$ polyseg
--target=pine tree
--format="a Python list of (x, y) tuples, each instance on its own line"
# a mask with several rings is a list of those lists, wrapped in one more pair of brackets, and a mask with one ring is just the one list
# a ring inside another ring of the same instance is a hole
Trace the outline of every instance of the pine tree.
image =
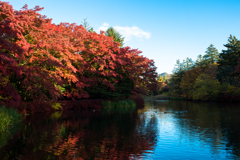
[(201, 54), (197, 56), (196, 65), (202, 67), (204, 62), (204, 59), (202, 55)]
[(89, 32), (96, 32), (93, 30), (93, 26), (92, 28), (87, 21), (87, 19), (83, 19), (85, 20), (82, 22), (83, 27)]
[(184, 68), (185, 70), (189, 70), (193, 65), (193, 62), (191, 58), (187, 57), (186, 60), (183, 60)]
[(238, 63), (238, 59), (240, 56), (240, 41), (234, 36), (230, 35), (229, 40), (228, 38), (228, 43), (224, 45), (227, 49), (226, 50), (222, 50), (222, 52), (219, 57), (220, 58), (218, 62), (219, 63), (218, 70), (217, 78), (218, 78), (220, 82), (229, 84), (234, 85), (238, 84), (239, 80), (239, 76), (234, 73), (233, 72), (235, 67)]
[(206, 53), (203, 57), (206, 63), (208, 64), (212, 64), (218, 61), (219, 57), (219, 53), (217, 49), (215, 48), (213, 44), (210, 44), (210, 45), (205, 52)]
[(113, 39), (115, 42), (119, 42), (121, 47), (124, 45), (123, 40), (124, 42), (124, 37), (122, 37), (122, 35), (112, 27), (108, 28), (108, 29), (105, 33), (106, 36), (113, 37)]
[(175, 68), (173, 69), (173, 73), (175, 73), (179, 72), (183, 70), (183, 65), (178, 58), (176, 61)]

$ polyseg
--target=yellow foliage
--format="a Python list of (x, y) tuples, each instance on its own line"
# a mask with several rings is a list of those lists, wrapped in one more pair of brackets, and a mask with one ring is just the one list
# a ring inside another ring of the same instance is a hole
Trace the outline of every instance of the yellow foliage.
[(59, 119), (61, 117), (62, 113), (62, 112), (57, 111), (57, 112), (52, 113), (50, 117), (52, 119)]
[(51, 106), (56, 110), (62, 110), (62, 107), (60, 103), (56, 103)]
[(3, 77), (1, 73), (0, 74), (0, 86), (4, 86), (2, 87), (6, 86), (6, 85), (9, 81), (9, 75), (4, 77)]
[(236, 87), (232, 85), (227, 85), (227, 91), (228, 95), (237, 95), (235, 96), (240, 95), (240, 88), (238, 87)]
[(196, 80), (196, 82), (193, 87), (193, 90), (191, 91), (192, 97), (195, 100), (211, 100), (215, 99), (218, 95), (218, 94), (222, 92), (222, 87), (219, 81), (217, 80), (212, 79), (210, 75), (205, 74), (201, 74)]
[[(2, 73), (0, 73), (0, 87), (5, 87), (9, 81), (9, 75), (4, 77), (3, 78)], [(12, 97), (3, 97), (1, 94), (0, 96), (0, 100), (7, 100), (11, 98)]]

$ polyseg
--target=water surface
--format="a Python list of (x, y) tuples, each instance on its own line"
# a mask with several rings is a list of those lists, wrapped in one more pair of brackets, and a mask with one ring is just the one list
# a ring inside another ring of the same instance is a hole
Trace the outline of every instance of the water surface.
[(146, 101), (144, 108), (128, 112), (118, 112), (99, 110), (86, 110), (59, 112), (48, 114), (34, 114), (25, 118), (23, 123), (5, 135), (0, 135), (0, 159), (34, 159), (38, 160), (69, 159), (170, 159), (240, 159), (240, 103), (202, 103), (179, 101)]

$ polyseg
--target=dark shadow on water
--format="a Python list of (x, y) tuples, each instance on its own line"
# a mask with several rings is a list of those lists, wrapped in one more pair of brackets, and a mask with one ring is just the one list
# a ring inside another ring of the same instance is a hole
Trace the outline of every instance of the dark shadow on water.
[(67, 111), (52, 113), (51, 115), (47, 114), (34, 114), (26, 118), (23, 123), (20, 132), (6, 145), (0, 149), (0, 157), (4, 159), (49, 159), (47, 160), (56, 159), (105, 159), (113, 159), (115, 158), (120, 159), (139, 158), (145, 154), (154, 150), (156, 144), (157, 134), (157, 123), (156, 118), (153, 117), (146, 120), (138, 114), (137, 109), (129, 113), (104, 113), (100, 110), (96, 109), (97, 110), (89, 110)]
[(52, 160), (58, 159), (60, 160), (71, 159), (142, 159), (152, 157), (155, 159), (163, 158), (174, 159), (202, 159), (204, 155), (208, 159), (240, 159), (240, 103), (216, 103), (202, 102), (198, 103), (183, 101), (145, 101), (145, 108), (119, 112), (112, 112), (98, 109), (90, 110), (77, 110), (58, 112), (46, 114), (34, 114), (25, 118), (24, 122), (19, 127), (7, 140), (0, 149), (0, 156), (3, 160), (12, 159), (45, 159)]

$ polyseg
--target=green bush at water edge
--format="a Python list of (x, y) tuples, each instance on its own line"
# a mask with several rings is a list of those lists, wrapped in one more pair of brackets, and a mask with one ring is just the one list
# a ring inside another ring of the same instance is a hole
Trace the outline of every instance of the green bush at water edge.
[(129, 112), (134, 110), (136, 107), (136, 103), (132, 100), (123, 100), (114, 102), (108, 101), (103, 101), (102, 104), (104, 110), (107, 110), (111, 112), (111, 111), (122, 112), (129, 111)]
[(5, 106), (1, 106), (0, 109), (0, 133), (3, 132), (7, 131), (9, 127), (11, 127), (17, 123), (21, 122), (22, 120), (22, 115), (18, 114), (16, 110), (12, 108), (6, 108)]
[(0, 148), (5, 145), (6, 145), (8, 140), (12, 138), (16, 132), (21, 126), (22, 125), (16, 125), (16, 124), (21, 122), (23, 118), (22, 119), (22, 115), (18, 114), (16, 110), (12, 108), (7, 108), (4, 106), (0, 106)]

